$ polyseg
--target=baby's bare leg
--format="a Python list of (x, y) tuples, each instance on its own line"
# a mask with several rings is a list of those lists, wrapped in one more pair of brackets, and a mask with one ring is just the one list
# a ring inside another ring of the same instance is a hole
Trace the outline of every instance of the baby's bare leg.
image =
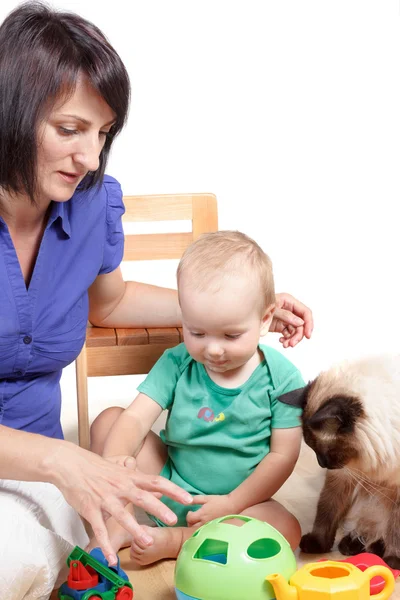
[[(150, 431), (136, 454), (136, 465), (138, 469), (145, 473), (157, 475), (160, 473), (167, 459), (167, 449), (159, 437), (154, 432)], [(123, 409), (118, 407), (113, 407), (102, 412), (94, 421), (91, 428), (91, 450), (99, 454), (103, 451), (105, 440), (110, 429), (116, 420), (123, 411)], [(131, 535), (117, 523), (114, 519), (110, 518), (107, 522), (107, 527), (111, 542), (115, 551), (130, 545), (132, 540)], [(97, 545), (96, 540), (92, 539), (87, 549), (89, 550)], [(134, 506), (130, 505), (126, 507), (134, 513)], [(153, 528), (148, 528), (150, 537), (153, 538), (152, 532)], [(143, 543), (144, 547), (149, 546), (144, 541)]]
[(298, 547), (301, 537), (301, 528), (297, 519), (285, 508), (275, 500), (271, 499), (263, 503), (250, 507), (242, 512), (241, 514), (255, 518), (266, 522), (271, 525), (283, 535), (289, 543), (293, 551)]
[(102, 455), (106, 438), (112, 426), (119, 416), (120, 416), (124, 409), (120, 407), (110, 407), (99, 414), (93, 422), (90, 429), (90, 450), (97, 454)]
[[(154, 541), (153, 545), (147, 547), (139, 542), (133, 542), (131, 549), (131, 556), (135, 562), (141, 565), (145, 565), (150, 564), (162, 559), (171, 558), (177, 558), (184, 542), (196, 531), (196, 527), (166, 527), (155, 530), (151, 528), (148, 529), (149, 534), (153, 536)], [(287, 540), (294, 551), (297, 547), (301, 537), (301, 528), (296, 518), (280, 504), (274, 500), (270, 500), (263, 503), (250, 507), (241, 513), (246, 516), (250, 516), (266, 522), (276, 528)], [(236, 522), (240, 527), (240, 521)]]

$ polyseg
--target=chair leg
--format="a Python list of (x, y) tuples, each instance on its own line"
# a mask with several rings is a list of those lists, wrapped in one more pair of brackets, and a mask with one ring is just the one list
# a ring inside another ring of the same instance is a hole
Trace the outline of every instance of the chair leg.
[(87, 374), (87, 367), (86, 344), (85, 344), (80, 354), (76, 360), (76, 374), (77, 396), (78, 428), (79, 445), (85, 449), (89, 449), (90, 443), (89, 418), (88, 411), (88, 397)]

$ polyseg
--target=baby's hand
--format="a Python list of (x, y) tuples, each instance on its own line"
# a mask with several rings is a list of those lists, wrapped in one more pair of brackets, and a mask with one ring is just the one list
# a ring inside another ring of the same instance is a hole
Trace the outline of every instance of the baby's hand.
[(189, 511), (187, 514), (187, 525), (190, 527), (198, 527), (216, 518), (237, 513), (236, 511), (234, 503), (229, 495), (201, 495), (193, 497), (193, 504), (202, 504), (201, 508), (196, 511)]
[(124, 466), (133, 470), (136, 470), (136, 460), (134, 457), (126, 455), (116, 455), (112, 456), (104, 456), (105, 459), (113, 463), (117, 464), (121, 466)]

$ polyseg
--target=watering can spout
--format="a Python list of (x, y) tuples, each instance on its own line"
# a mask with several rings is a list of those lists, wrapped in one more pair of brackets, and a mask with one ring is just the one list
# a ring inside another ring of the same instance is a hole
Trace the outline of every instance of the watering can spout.
[(271, 584), (274, 590), (275, 594), (277, 600), (298, 600), (298, 596), (297, 589), (293, 586), (289, 584), (286, 580), (281, 574), (275, 573), (266, 576), (266, 580)]

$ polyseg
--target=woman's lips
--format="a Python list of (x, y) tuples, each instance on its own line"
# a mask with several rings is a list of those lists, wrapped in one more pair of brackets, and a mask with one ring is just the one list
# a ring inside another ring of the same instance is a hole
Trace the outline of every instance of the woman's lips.
[(66, 172), (58, 171), (59, 174), (62, 178), (65, 181), (72, 184), (77, 182), (81, 176), (80, 174), (70, 173)]

